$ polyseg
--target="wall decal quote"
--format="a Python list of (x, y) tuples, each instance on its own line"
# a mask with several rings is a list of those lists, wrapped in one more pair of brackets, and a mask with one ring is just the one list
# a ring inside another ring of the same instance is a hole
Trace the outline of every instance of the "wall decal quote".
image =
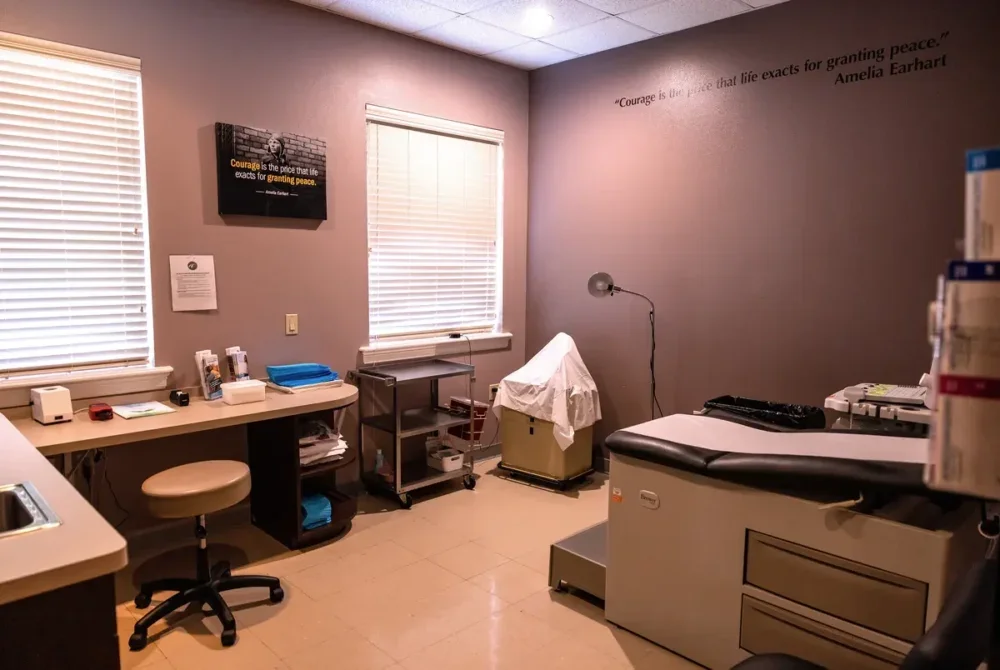
[(834, 86), (844, 85), (944, 68), (948, 66), (948, 54), (942, 51), (951, 31), (945, 31), (936, 36), (901, 42), (875, 48), (864, 47), (859, 50), (823, 58), (806, 58), (801, 64), (791, 63), (762, 71), (748, 70), (694, 83), (688, 86), (659, 88), (656, 92), (618, 98), (613, 103), (619, 107), (649, 106), (659, 101), (691, 98), (705, 93), (792, 77), (805, 73), (820, 72), (829, 75)]

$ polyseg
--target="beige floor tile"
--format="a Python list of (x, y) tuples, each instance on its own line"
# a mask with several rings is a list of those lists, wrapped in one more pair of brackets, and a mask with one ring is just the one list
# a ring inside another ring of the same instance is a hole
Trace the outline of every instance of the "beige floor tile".
[(222, 647), (219, 635), (221, 627), (214, 616), (201, 617), (195, 614), (172, 626), (157, 639), (157, 644), (175, 670), (202, 670), (208, 668), (215, 670), (287, 670), (287, 666), (260, 640), (249, 630), (238, 630), (237, 642), (231, 647)]
[(325, 562), (302, 571), (287, 575), (285, 579), (314, 599), (320, 600), (355, 585), (363, 583), (420, 560), (418, 555), (392, 542), (388, 541), (358, 552), (350, 554), (334, 561)]
[(573, 636), (580, 635), (592, 630), (595, 625), (605, 625), (604, 611), (592, 604), (568, 594), (547, 590), (529, 597), (514, 606), (521, 611), (542, 621), (558, 631)]
[(285, 599), (279, 604), (256, 604), (243, 607), (232, 607), (238, 626), (238, 631), (250, 631), (281, 659), (316, 646), (332, 638), (340, 631), (348, 628), (347, 624), (340, 620), (329, 607), (316, 602), (291, 585), (284, 585)]
[(521, 667), (525, 670), (622, 670), (623, 666), (616, 660), (581, 643), (581, 641), (564, 635), (556, 641), (525, 655), (525, 663)]
[(394, 660), (353, 630), (341, 629), (336, 632), (333, 637), (321, 644), (301, 651), (285, 659), (285, 663), (292, 670), (328, 670), (341, 667), (345, 670), (381, 670), (394, 664)]
[(630, 660), (630, 662), (625, 664), (626, 669), (630, 668), (634, 670), (702, 670), (702, 666), (697, 665), (686, 659), (654, 645), (654, 649), (646, 654)]
[(397, 519), (372, 529), (371, 532), (380, 534), (384, 540), (390, 540), (422, 557), (426, 557), (444, 552), (466, 542), (471, 539), (468, 534), (435, 524), (420, 516), (412, 516)]
[(516, 603), (538, 592), (548, 589), (547, 578), (540, 573), (514, 561), (510, 561), (474, 577), (469, 581), (475, 585), (501, 598), (509, 603)]
[(408, 612), (401, 609), (389, 612), (383, 617), (367, 622), (358, 623), (357, 629), (374, 644), (397, 660), (405, 659), (433, 644), (442, 640), (489, 617), (503, 609), (507, 605), (502, 600), (470, 584), (463, 582), (450, 588), (411, 604)]
[(362, 583), (352, 586), (319, 601), (342, 619), (356, 626), (383, 617), (386, 611), (401, 609), (408, 611), (410, 606), (422, 599), (454, 586), (462, 581), (460, 577), (427, 560), (422, 560)]
[[(148, 665), (143, 666), (143, 670), (175, 670), (174, 666), (165, 658), (163, 660), (157, 661), (152, 663)], [(124, 664), (122, 667), (125, 668)]]
[(127, 613), (123, 614), (119, 613), (116, 621), (119, 646), (119, 652), (122, 670), (144, 669), (167, 660), (165, 656), (160, 650), (155, 642), (148, 642), (146, 647), (142, 650), (133, 652), (128, 648), (128, 640), (134, 629), (136, 619)]
[(508, 558), (486, 548), (475, 542), (468, 542), (429, 558), (429, 560), (463, 578), (468, 579), (507, 562)]
[(548, 575), (550, 562), (550, 546), (534, 549), (515, 558), (517, 562), (544, 575)]

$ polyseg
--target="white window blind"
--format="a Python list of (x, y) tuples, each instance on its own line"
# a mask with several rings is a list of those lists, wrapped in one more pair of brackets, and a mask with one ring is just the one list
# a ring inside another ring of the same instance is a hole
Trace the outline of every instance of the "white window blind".
[(142, 143), (141, 84), (137, 61), (23, 38), (0, 34), (0, 377), (45, 370), (106, 367), (149, 363), (151, 347)]
[[(500, 236), (502, 167), (502, 133), (403, 113), (374, 115), (369, 107), (368, 132), (369, 339), (432, 335), (453, 332), (490, 332), (500, 329), (501, 271)], [(446, 133), (454, 128), (471, 138)]]

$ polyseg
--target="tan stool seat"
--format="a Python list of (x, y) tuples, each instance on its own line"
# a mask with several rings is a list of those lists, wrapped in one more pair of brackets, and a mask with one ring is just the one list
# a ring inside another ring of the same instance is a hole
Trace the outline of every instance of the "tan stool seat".
[(251, 491), (250, 469), (244, 462), (224, 460), (213, 460), (186, 464), (168, 469), (149, 477), (143, 482), (142, 491), (148, 499), (151, 512), (161, 518), (176, 518), (195, 517), (228, 508), (243, 500)]

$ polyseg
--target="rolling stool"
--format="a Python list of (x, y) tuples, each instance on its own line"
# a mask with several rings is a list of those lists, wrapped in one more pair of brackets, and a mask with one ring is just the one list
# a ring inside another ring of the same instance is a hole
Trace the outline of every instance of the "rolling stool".
[(223, 624), (222, 646), (231, 646), (236, 641), (236, 621), (220, 593), (233, 589), (249, 587), (268, 587), (271, 602), (280, 602), (284, 596), (279, 579), (267, 576), (231, 576), (229, 563), (223, 561), (210, 568), (206, 538), (205, 515), (235, 505), (249, 494), (251, 487), (249, 467), (243, 462), (215, 460), (186, 464), (157, 473), (144, 481), (142, 490), (148, 500), (151, 512), (159, 518), (196, 517), (195, 535), (198, 540), (196, 577), (162, 579), (142, 584), (135, 600), (136, 607), (142, 609), (150, 606), (152, 594), (161, 591), (178, 591), (173, 596), (160, 603), (137, 622), (128, 645), (134, 652), (146, 647), (148, 629), (156, 622), (183, 606), (191, 603), (208, 604)]

